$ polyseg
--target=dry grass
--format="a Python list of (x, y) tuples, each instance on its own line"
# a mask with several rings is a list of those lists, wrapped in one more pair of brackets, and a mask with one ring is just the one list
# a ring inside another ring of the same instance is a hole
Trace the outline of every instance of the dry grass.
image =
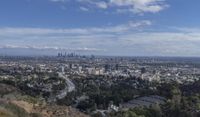
[(0, 83), (0, 117), (88, 117), (88, 116), (70, 107), (64, 106), (53, 105), (49, 105), (46, 103), (40, 101), (36, 98), (30, 96), (24, 95), (16, 88), (12, 86), (3, 84)]
[(13, 117), (13, 114), (6, 110), (2, 108), (0, 108), (0, 117)]

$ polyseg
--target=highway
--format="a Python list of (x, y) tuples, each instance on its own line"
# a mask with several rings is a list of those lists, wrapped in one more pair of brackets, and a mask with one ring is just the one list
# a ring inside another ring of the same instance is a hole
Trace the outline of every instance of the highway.
[(64, 74), (59, 72), (58, 74), (60, 75), (58, 76), (64, 79), (65, 79), (66, 85), (67, 85), (65, 89), (61, 90), (60, 93), (56, 96), (59, 100), (60, 99), (64, 98), (67, 94), (67, 93), (71, 92), (75, 90), (75, 86), (73, 82), (65, 75)]
[(50, 101), (51, 100), (56, 101), (58, 99), (63, 99), (67, 94), (68, 93), (69, 93), (75, 90), (75, 86), (73, 82), (65, 75), (64, 74), (59, 72), (58, 74), (59, 76), (60, 77), (64, 79), (65, 79), (66, 85), (68, 85), (64, 88), (66, 89), (61, 90), (58, 95), (54, 96), (56, 97), (51, 97)]

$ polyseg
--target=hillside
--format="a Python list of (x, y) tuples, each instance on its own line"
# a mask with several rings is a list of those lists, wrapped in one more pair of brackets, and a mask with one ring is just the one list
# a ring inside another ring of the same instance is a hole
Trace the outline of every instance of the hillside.
[(60, 106), (46, 103), (45, 101), (38, 98), (34, 98), (23, 94), (23, 92), (12, 86), (3, 84), (0, 84), (0, 117), (89, 117), (73, 108), (65, 106)]

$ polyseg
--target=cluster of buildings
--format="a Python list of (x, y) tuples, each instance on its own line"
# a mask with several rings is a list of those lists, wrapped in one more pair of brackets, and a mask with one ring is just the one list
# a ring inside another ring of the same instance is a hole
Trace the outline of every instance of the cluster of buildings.
[(38, 77), (38, 73), (52, 73), (61, 72), (68, 75), (84, 76), (86, 77), (89, 75), (99, 76), (99, 75), (103, 76), (118, 77), (135, 77), (152, 82), (154, 81), (159, 82), (168, 82), (175, 81), (179, 83), (192, 82), (199, 80), (200, 72), (200, 66), (197, 64), (194, 65), (192, 62), (179, 63), (178, 59), (177, 62), (149, 58), (145, 58), (117, 57), (105, 57), (83, 56), (79, 56), (73, 53), (67, 54), (59, 53), (58, 57), (25, 58), (18, 58), (10, 57), (9, 59), (2, 57), (0, 63), (0, 71), (1, 75), (0, 78), (3, 79), (10, 78), (21, 75), (24, 78)]

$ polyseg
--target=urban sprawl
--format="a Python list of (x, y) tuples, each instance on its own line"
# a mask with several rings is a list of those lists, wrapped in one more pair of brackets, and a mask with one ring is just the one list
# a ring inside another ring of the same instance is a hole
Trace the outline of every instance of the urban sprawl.
[[(36, 57), (0, 56), (0, 84), (9, 85), (18, 89), (24, 93), (21, 94), (36, 98), (38, 103), (43, 103), (51, 105), (69, 106), (89, 116), (100, 117), (130, 117), (124, 115), (130, 115), (134, 113), (136, 115), (131, 117), (137, 117), (141, 115), (147, 116), (148, 111), (151, 115), (154, 111), (162, 116), (170, 117), (170, 114), (178, 113), (180, 110), (181, 115), (176, 115), (187, 117), (185, 114), (199, 117), (200, 105), (200, 91), (199, 93), (200, 84), (199, 80), (200, 76), (200, 58), (164, 57), (123, 57), (101, 56), (93, 56), (95, 55), (88, 56), (78, 55), (74, 53), (58, 53), (56, 57), (50, 56)], [(12, 100), (12, 96), (1, 94), (1, 100)], [(18, 100), (17, 95), (14, 95)]]

